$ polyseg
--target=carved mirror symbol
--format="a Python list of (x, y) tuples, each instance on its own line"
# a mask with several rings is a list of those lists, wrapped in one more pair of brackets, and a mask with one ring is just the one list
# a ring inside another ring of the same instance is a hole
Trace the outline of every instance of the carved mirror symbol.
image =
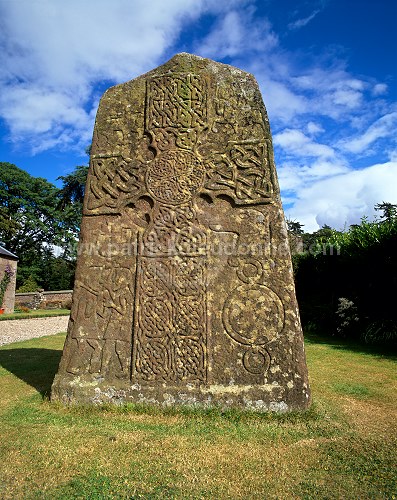
[(252, 348), (252, 349), (245, 351), (242, 357), (242, 362), (245, 369), (250, 373), (254, 375), (264, 375), (270, 367), (271, 362), (271, 358), (269, 352), (264, 348)]
[(238, 286), (230, 293), (225, 302), (222, 313), (222, 318), (224, 327), (229, 336), (236, 342), (250, 347), (243, 355), (243, 365), (247, 371), (253, 374), (264, 374), (270, 366), (270, 355), (265, 346), (278, 338), (284, 326), (284, 307), (281, 300), (275, 292), (262, 283), (264, 272), (264, 268), (262, 262), (255, 258), (235, 258), (229, 259), (229, 264), (236, 268), (237, 275), (244, 284)]
[[(145, 139), (148, 153), (145, 157), (146, 171), (144, 178), (131, 178), (131, 174), (123, 161), (118, 164), (120, 183), (115, 183), (119, 193), (112, 191), (109, 202), (108, 179), (100, 180), (105, 172), (103, 163), (97, 172), (98, 183), (96, 193), (98, 200), (95, 206), (99, 208), (103, 201), (110, 208), (117, 210), (126, 205), (124, 198), (130, 199), (129, 203), (138, 207), (139, 216), (132, 217), (141, 230), (145, 251), (150, 249), (153, 256), (160, 253), (168, 256), (170, 247), (182, 255), (194, 254), (202, 248), (206, 240), (205, 232), (197, 228), (197, 220), (195, 215), (188, 225), (181, 225), (175, 210), (172, 221), (166, 221), (170, 214), (164, 214), (161, 223), (156, 219), (163, 207), (182, 207), (185, 211), (189, 205), (195, 211), (192, 201), (196, 193), (207, 192), (209, 197), (216, 197), (227, 202), (229, 206), (262, 203), (268, 199), (262, 184), (264, 153), (264, 144), (257, 142), (228, 142), (226, 150), (211, 162), (202, 159), (194, 152), (204, 128), (208, 127), (206, 102), (207, 84), (206, 79), (190, 74), (182, 74), (178, 76), (164, 76), (148, 81), (147, 92), (146, 125)], [(237, 268), (238, 278), (247, 286), (255, 282), (259, 271), (254, 263)], [(244, 338), (244, 326), (240, 324), (246, 312), (230, 310), (231, 330), (238, 330), (240, 337)], [(251, 287), (245, 310), (255, 307), (260, 300), (257, 288)], [(146, 191), (145, 197), (156, 201), (150, 207), (140, 200)], [(130, 185), (136, 190), (137, 203), (128, 191)], [(259, 337), (254, 330), (250, 344)], [(141, 258), (141, 266), (146, 265)]]

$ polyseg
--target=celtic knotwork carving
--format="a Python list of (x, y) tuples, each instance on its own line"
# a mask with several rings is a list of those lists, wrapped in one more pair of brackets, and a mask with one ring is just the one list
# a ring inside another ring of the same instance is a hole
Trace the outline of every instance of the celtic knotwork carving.
[(144, 234), (142, 244), (142, 249), (143, 255), (188, 255), (203, 254), (206, 249), (206, 232), (194, 223), (196, 215), (192, 207), (186, 205), (173, 208), (165, 206), (160, 206), (153, 212), (153, 220), (151, 224)]
[(192, 74), (179, 74), (170, 76), (166, 75), (149, 80), (147, 84), (147, 112), (146, 129), (153, 130), (158, 128), (165, 129), (169, 127), (180, 129), (190, 129), (203, 128), (207, 120), (207, 109), (206, 105), (207, 93), (207, 82), (201, 76)]
[(141, 167), (127, 162), (120, 156), (111, 156), (109, 157), (98, 157), (91, 160), (92, 169), (91, 173), (88, 177), (86, 188), (88, 192), (85, 203), (85, 213), (90, 214), (119, 213), (123, 207), (129, 203), (133, 203), (142, 195), (146, 192), (142, 171)]
[(198, 157), (189, 151), (181, 150), (170, 150), (163, 153), (154, 159), (149, 166), (146, 175), (146, 184), (149, 192), (155, 199), (164, 204), (176, 205), (188, 202), (199, 189), (203, 183), (205, 171), (202, 163)]
[(168, 127), (163, 129), (161, 128), (155, 129), (148, 132), (151, 139), (151, 146), (160, 152), (170, 150), (174, 150), (178, 148), (193, 150), (197, 144), (198, 136), (198, 131), (192, 128), (186, 129), (181, 129)]
[(136, 369), (142, 380), (148, 381), (161, 380), (170, 382), (187, 381), (205, 381), (206, 373), (205, 361), (206, 357), (205, 349), (202, 343), (193, 338), (177, 337), (167, 342), (163, 339), (157, 339), (153, 340), (149, 343), (139, 345), (137, 349)]
[(175, 354), (176, 352), (175, 360), (177, 379), (184, 380), (191, 380), (206, 381), (206, 351), (204, 343), (198, 339), (186, 336), (181, 337), (178, 337), (175, 346)]
[(172, 361), (172, 352), (162, 339), (151, 339), (153, 340), (138, 343), (136, 349), (136, 356), (135, 369), (142, 379), (149, 381), (158, 379), (158, 378), (167, 380), (170, 375), (173, 364)]
[(137, 306), (136, 345), (136, 355), (135, 368), (138, 379), (147, 380), (160, 379), (166, 381), (197, 380), (204, 381), (206, 372), (206, 294), (205, 286), (206, 266), (204, 257), (160, 257), (155, 258), (142, 256), (137, 287), (138, 302)]
[(208, 178), (204, 185), (204, 191), (212, 195), (228, 195), (239, 205), (245, 205), (263, 203), (268, 203), (273, 195), (274, 189), (271, 173), (271, 168), (267, 144), (254, 141), (246, 141), (242, 142), (229, 142), (226, 153), (217, 153), (211, 157), (209, 162), (210, 168), (207, 174)]
[[(186, 307), (190, 308), (189, 301), (194, 305), (198, 304), (196, 297), (197, 295), (201, 296), (201, 292), (206, 281), (206, 277), (205, 273), (206, 269), (202, 262), (201, 258), (189, 257), (191, 258), (185, 258), (180, 261), (173, 277), (173, 285), (175, 289), (180, 297), (181, 302), (183, 297), (188, 298)], [(182, 310), (180, 314), (184, 314)]]

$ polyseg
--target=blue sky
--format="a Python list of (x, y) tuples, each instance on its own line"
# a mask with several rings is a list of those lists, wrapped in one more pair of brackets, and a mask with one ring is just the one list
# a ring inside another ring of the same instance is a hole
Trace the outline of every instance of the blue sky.
[(86, 0), (0, 0), (0, 161), (13, 163), (35, 176), (45, 177), (52, 182), (89, 160), (83, 151), (90, 144), (98, 100), (107, 87), (133, 78), (161, 64), (178, 52), (190, 52), (233, 65), (253, 73), (258, 80), (269, 115), (275, 150), (275, 156), (285, 211), (288, 217), (304, 224), (307, 231), (313, 231), (325, 223), (339, 229), (359, 221), (362, 215), (374, 216), (373, 205), (382, 201), (397, 202), (397, 2), (392, 0)]

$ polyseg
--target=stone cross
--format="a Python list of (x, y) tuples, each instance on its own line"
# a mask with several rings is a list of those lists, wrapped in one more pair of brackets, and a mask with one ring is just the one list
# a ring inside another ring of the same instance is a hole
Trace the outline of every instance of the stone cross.
[(258, 86), (253, 76), (236, 68), (182, 52), (158, 68), (127, 83), (110, 88), (102, 97), (96, 118), (86, 190), (71, 318), (61, 363), (53, 384), (51, 399), (69, 403), (136, 402), (249, 408), (262, 411), (284, 411), (308, 408), (310, 397), (302, 334), (296, 300), (288, 241), (275, 167), (269, 122)]

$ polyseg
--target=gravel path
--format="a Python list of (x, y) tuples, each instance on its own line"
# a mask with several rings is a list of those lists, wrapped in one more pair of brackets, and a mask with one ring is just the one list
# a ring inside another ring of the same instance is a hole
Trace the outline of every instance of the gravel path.
[(56, 317), (34, 318), (15, 320), (10, 320), (0, 321), (0, 345), (3, 345), (11, 343), (54, 334), (66, 331), (68, 323), (69, 316), (54, 316)]

